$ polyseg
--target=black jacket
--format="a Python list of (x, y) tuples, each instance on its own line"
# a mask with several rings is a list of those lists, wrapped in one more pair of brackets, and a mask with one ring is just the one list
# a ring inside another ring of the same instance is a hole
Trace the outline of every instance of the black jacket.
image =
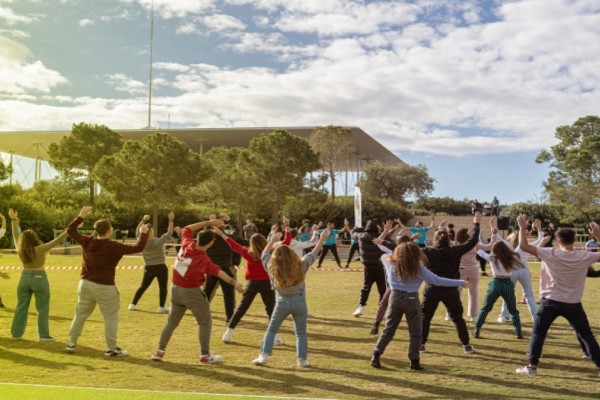
[(426, 255), (429, 261), (427, 268), (438, 276), (453, 279), (459, 279), (460, 275), (459, 271), (460, 261), (463, 255), (477, 245), (479, 239), (480, 227), (480, 223), (473, 223), (473, 231), (467, 242), (462, 244), (448, 247), (442, 247), (438, 248), (428, 247), (423, 249), (424, 254)]

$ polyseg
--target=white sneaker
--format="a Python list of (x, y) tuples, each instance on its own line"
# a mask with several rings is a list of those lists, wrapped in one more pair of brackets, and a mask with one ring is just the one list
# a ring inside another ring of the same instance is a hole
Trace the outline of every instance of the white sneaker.
[(501, 315), (501, 316), (498, 317), (497, 320), (498, 323), (504, 323), (509, 322), (512, 320), (509, 318), (507, 318)]
[(310, 364), (306, 359), (298, 358), (297, 363), (299, 368), (306, 368), (310, 366)]
[(128, 310), (133, 311), (136, 309), (136, 305), (135, 304), (131, 304), (128, 306)]
[(360, 306), (354, 311), (353, 316), (358, 317), (360, 317), (364, 312), (364, 307), (362, 306)]
[(170, 307), (158, 307), (158, 313), (167, 314), (171, 313), (170, 312)]
[(537, 368), (532, 368), (527, 365), (521, 368), (517, 368), (516, 371), (517, 374), (535, 376), (537, 372)]
[(225, 332), (222, 337), (222, 341), (225, 343), (233, 343), (233, 334), (229, 330)]
[(209, 354), (204, 355), (200, 356), (199, 362), (201, 363), (199, 364), (211, 364), (216, 363), (221, 361), (222, 357), (218, 355), (213, 355), (209, 353)]
[(450, 314), (446, 314), (445, 319), (445, 321), (451, 321), (451, 319), (449, 315)]
[(259, 354), (258, 358), (254, 359), (252, 362), (253, 364), (258, 365), (263, 365), (267, 363), (268, 361), (268, 357), (266, 354), (260, 353), (262, 354)]
[(281, 338), (279, 335), (276, 335), (274, 342), (275, 347), (276, 346), (280, 346), (284, 344), (283, 340)]

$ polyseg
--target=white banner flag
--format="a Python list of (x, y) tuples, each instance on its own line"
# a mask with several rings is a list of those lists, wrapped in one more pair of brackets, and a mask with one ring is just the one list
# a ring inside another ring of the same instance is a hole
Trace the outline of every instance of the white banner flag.
[(360, 188), (355, 186), (354, 191), (354, 211), (355, 223), (355, 227), (362, 227), (362, 204), (361, 193)]

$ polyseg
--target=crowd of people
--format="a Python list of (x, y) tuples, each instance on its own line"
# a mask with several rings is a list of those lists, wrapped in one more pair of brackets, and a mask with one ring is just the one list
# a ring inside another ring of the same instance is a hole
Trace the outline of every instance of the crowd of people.
[[(137, 226), (135, 243), (128, 244), (112, 240), (113, 228), (110, 220), (100, 219), (94, 222), (94, 235), (81, 234), (77, 229), (92, 213), (92, 207), (84, 206), (62, 234), (44, 244), (32, 229), (21, 231), (18, 211), (9, 209), (12, 234), (23, 269), (17, 288), (17, 303), (10, 332), (14, 339), (21, 339), (25, 332), (31, 298), (35, 296), (39, 341), (54, 341), (49, 325), (51, 291), (45, 270), (46, 254), (69, 237), (81, 247), (83, 258), (76, 306), (65, 350), (74, 353), (86, 321), (97, 305), (103, 317), (107, 358), (127, 356), (129, 352), (118, 345), (120, 295), (115, 283), (116, 266), (124, 255), (142, 252), (145, 273), (128, 309), (133, 311), (155, 278), (159, 285), (158, 312), (168, 314), (152, 360), (163, 361), (170, 340), (187, 310), (193, 314), (198, 325), (199, 361), (203, 365), (219, 362), (222, 358), (210, 351), (212, 325), (210, 303), (219, 285), (223, 293), (227, 328), (222, 337), (224, 343), (234, 342), (234, 331), (257, 296), (261, 297), (268, 320), (259, 354), (252, 362), (257, 365), (268, 363), (274, 347), (283, 343), (278, 334), (282, 322), (291, 314), (296, 337), (296, 360), (299, 368), (308, 368), (307, 301), (305, 275), (315, 262), (320, 269), (327, 252), (331, 252), (339, 268), (347, 268), (358, 250), (363, 266), (363, 282), (354, 316), (363, 316), (373, 283), (378, 287), (378, 307), (371, 334), (379, 334), (370, 362), (374, 368), (381, 368), (381, 357), (393, 338), (404, 315), (408, 324), (410, 369), (421, 370), (420, 354), (426, 352), (432, 318), (440, 303), (446, 307), (448, 320), (454, 323), (458, 338), (466, 354), (474, 354), (461, 298), (461, 289), (468, 289), (467, 321), (474, 322), (473, 337), (480, 338), (487, 316), (498, 298), (504, 299), (498, 322), (512, 321), (515, 337), (524, 339), (520, 315), (516, 306), (515, 283), (520, 282), (533, 322), (529, 351), (529, 364), (515, 371), (520, 374), (535, 375), (548, 329), (559, 315), (566, 318), (575, 331), (585, 356), (592, 359), (600, 376), (600, 350), (581, 303), (586, 277), (600, 275), (592, 266), (600, 257), (597, 247), (588, 243), (587, 250), (574, 249), (575, 232), (568, 228), (560, 228), (547, 235), (538, 218), (531, 223), (538, 239), (528, 243), (528, 218), (521, 214), (517, 219), (519, 229), (505, 239), (499, 235), (496, 214), (490, 218), (490, 240), (486, 242), (481, 231), (482, 211), (474, 210), (472, 229), (461, 228), (456, 232), (448, 221), (439, 222), (430, 245), (426, 240), (427, 230), (434, 229), (435, 217), (427, 227), (420, 221), (408, 229), (400, 219), (385, 221), (369, 220), (364, 227), (352, 227), (348, 218), (339, 230), (333, 222), (310, 225), (306, 220), (295, 229), (284, 216), (282, 223), (274, 225), (266, 238), (249, 219), (241, 230), (226, 213), (180, 228), (174, 226), (175, 214), (169, 213), (167, 230), (161, 237), (149, 222), (150, 216), (145, 214)], [(172, 270), (169, 307), (167, 307), (168, 275), (164, 246), (176, 234), (182, 240)], [(479, 275), (476, 255), (490, 263), (492, 275), (482, 306), (478, 298)], [(540, 281), (540, 307), (536, 304), (527, 263), (530, 254), (541, 260)], [(351, 248), (346, 264), (342, 265), (337, 249), (337, 241), (342, 233), (350, 240)], [(236, 280), (236, 270), (245, 261), (245, 287)], [(600, 227), (592, 221), (589, 226), (589, 234), (595, 241), (600, 238)], [(1, 214), (0, 238), (6, 233), (6, 218)], [(235, 291), (243, 295), (239, 304), (235, 306)], [(424, 281), (425, 285), (420, 301), (418, 290)], [(557, 246), (547, 246), (553, 238)], [(8, 274), (0, 272), (0, 277), (8, 278)]]

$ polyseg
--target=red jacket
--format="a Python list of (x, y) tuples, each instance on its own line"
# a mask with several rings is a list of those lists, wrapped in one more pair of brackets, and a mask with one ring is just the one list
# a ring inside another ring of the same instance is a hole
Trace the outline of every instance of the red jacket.
[(205, 251), (197, 249), (193, 231), (186, 226), (181, 233), (182, 242), (182, 246), (177, 256), (176, 261), (173, 267), (173, 284), (180, 287), (187, 288), (196, 288), (200, 287), (205, 283), (205, 274), (217, 276), (221, 268), (216, 264), (211, 261)]

